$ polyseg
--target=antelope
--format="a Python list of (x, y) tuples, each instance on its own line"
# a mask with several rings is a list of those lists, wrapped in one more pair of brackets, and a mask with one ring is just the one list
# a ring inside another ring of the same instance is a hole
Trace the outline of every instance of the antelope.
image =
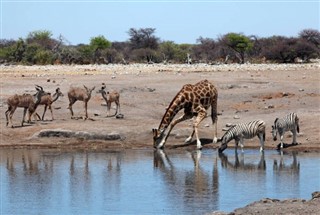
[(71, 87), (68, 92), (68, 94), (69, 104), (68, 109), (70, 109), (71, 115), (71, 119), (75, 118), (73, 117), (74, 113), (73, 114), (72, 106), (75, 102), (79, 100), (84, 102), (85, 114), (85, 115), (84, 119), (88, 119), (88, 115), (87, 110), (88, 101), (90, 100), (92, 92), (95, 88), (96, 87), (91, 88), (87, 88), (84, 84), (84, 90), (83, 88), (75, 87)]
[[(36, 109), (40, 102), (42, 96), (46, 95), (46, 94), (41, 86), (36, 85), (36, 87), (37, 93), (33, 95), (29, 94), (18, 95), (16, 94), (12, 96), (7, 99), (8, 110), (5, 112), (6, 118), (6, 126), (8, 126), (10, 121), (11, 126), (13, 129), (12, 117), (17, 107), (21, 107), (24, 108), (23, 116), (21, 124), (22, 127), (23, 125), (27, 110), (29, 111), (29, 115), (28, 122), (30, 122), (32, 114), (34, 114)], [(37, 120), (35, 114), (34, 117), (35, 121)]]
[(101, 93), (101, 94), (103, 98), (106, 102), (107, 106), (107, 117), (111, 116), (110, 115), (111, 103), (114, 102), (116, 103), (116, 112), (113, 116), (117, 115), (119, 111), (119, 115), (120, 113), (120, 103), (119, 101), (120, 95), (117, 91), (107, 92), (105, 90), (106, 86), (104, 84), (99, 91), (96, 93)]
[[(54, 120), (54, 118), (51, 104), (56, 101), (60, 96), (64, 96), (62, 92), (61, 92), (59, 87), (58, 87), (52, 97), (50, 93), (49, 93), (46, 95), (41, 97), (41, 101), (40, 101), (39, 105), (44, 105), (44, 111), (41, 119), (43, 122), (45, 114), (48, 106), (51, 113), (52, 120)], [(36, 113), (36, 114), (39, 120), (40, 118), (40, 117), (38, 113)]]

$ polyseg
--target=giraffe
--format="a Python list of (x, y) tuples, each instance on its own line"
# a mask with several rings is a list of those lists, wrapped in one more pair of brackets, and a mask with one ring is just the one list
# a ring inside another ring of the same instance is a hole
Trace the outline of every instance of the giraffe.
[[(155, 148), (159, 149), (163, 148), (170, 133), (173, 128), (176, 124), (181, 122), (185, 120), (193, 118), (193, 131), (189, 137), (185, 141), (185, 143), (190, 142), (192, 139), (194, 134), (196, 135), (197, 143), (197, 150), (202, 148), (201, 142), (198, 135), (198, 126), (201, 122), (207, 115), (207, 110), (211, 105), (211, 116), (214, 129), (214, 137), (213, 142), (216, 143), (217, 141), (217, 104), (218, 94), (217, 90), (214, 85), (207, 80), (203, 80), (193, 85), (189, 84), (184, 85), (171, 102), (164, 115), (158, 128), (159, 129), (152, 129), (153, 133), (154, 145)], [(173, 120), (176, 115), (181, 109), (184, 109), (184, 114), (180, 117), (174, 120)], [(167, 128), (169, 130), (166, 132)]]

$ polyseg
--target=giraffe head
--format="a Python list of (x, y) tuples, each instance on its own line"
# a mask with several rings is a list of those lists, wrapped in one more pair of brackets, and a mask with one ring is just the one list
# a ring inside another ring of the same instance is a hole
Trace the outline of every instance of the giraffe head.
[(164, 144), (163, 142), (164, 132), (154, 128), (153, 130), (152, 128), (153, 136), (153, 140), (154, 140), (153, 144), (154, 148), (158, 149), (162, 148)]

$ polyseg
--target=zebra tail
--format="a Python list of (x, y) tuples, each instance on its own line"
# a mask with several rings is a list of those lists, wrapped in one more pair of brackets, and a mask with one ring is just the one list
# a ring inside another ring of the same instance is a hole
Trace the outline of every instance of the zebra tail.
[(265, 141), (265, 133), (263, 133), (263, 141)]

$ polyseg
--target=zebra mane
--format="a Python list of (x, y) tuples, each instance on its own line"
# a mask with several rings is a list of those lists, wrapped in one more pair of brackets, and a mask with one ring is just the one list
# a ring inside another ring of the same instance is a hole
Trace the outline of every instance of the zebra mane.
[(229, 128), (224, 134), (221, 138), (222, 140), (227, 134), (228, 136), (228, 134), (231, 130), (233, 128), (237, 125), (235, 123), (233, 126), (232, 124)]

